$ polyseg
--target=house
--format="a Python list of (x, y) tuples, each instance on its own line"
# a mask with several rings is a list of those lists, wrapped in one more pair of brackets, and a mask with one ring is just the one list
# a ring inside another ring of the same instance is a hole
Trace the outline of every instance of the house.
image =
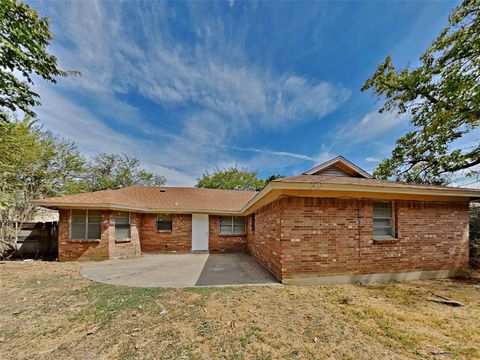
[(480, 199), (480, 190), (414, 184), (378, 180), (343, 157), (337, 157), (302, 174), (273, 181), (259, 192), (249, 192), (194, 188), (133, 186), (117, 190), (110, 190), (39, 200), (38, 205), (59, 210), (59, 260), (97, 260), (160, 252), (247, 251), (284, 283), (306, 284), (447, 277), (468, 266), (469, 201)]

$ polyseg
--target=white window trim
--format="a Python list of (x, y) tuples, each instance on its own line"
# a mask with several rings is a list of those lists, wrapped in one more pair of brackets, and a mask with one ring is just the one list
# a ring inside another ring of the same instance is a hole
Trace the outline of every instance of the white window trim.
[[(173, 230), (173, 214), (167, 213), (157, 213), (156, 223), (155, 225), (157, 232), (172, 232)], [(161, 215), (170, 215), (171, 219), (171, 229), (169, 230), (164, 230), (158, 229), (159, 216)]]
[(85, 238), (83, 239), (73, 239), (72, 236), (72, 218), (73, 209), (70, 209), (69, 224), (69, 240), (76, 241), (92, 241), (90, 240), (96, 241), (101, 240), (101, 233), (102, 219), (102, 215), (100, 215), (100, 238), (96, 239), (92, 239), (88, 238), (88, 233), (89, 215), (89, 210), (85, 208), (86, 213), (85, 230)]
[[(372, 227), (373, 237), (375, 238), (382, 239), (396, 239), (397, 237), (396, 233), (395, 220), (395, 202), (393, 201), (377, 200), (372, 203), (382, 203), (381, 202), (390, 204), (391, 216), (390, 221), (391, 219), (391, 226), (388, 227), (389, 228), (391, 229), (391, 235), (375, 235), (374, 230), (375, 232), (375, 227), (373, 224), (374, 219), (382, 219), (382, 218), (377, 218), (373, 216), (373, 204), (372, 205)], [(384, 218), (383, 219), (387, 219), (388, 218)]]
[[(246, 217), (238, 216), (220, 216), (219, 223), (219, 234), (222, 235), (242, 236), (246, 235), (247, 233), (247, 224)], [(234, 233), (234, 217), (239, 217), (244, 219), (243, 225), (244, 231), (243, 233)], [(223, 217), (227, 217), (231, 219), (231, 231), (230, 233), (226, 233), (222, 232), (222, 225), (221, 218)]]

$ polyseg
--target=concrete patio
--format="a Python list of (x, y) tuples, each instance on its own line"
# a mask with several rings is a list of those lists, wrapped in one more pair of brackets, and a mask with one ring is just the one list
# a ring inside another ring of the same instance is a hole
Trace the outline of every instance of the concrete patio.
[(108, 284), (138, 287), (183, 287), (206, 286), (251, 285), (263, 285), (280, 284), (276, 279), (250, 256), (242, 253), (216, 254), (201, 253), (203, 254), (166, 254), (144, 255), (140, 258), (108, 260), (100, 262), (92, 262), (85, 264), (81, 271), (82, 276), (94, 281)]

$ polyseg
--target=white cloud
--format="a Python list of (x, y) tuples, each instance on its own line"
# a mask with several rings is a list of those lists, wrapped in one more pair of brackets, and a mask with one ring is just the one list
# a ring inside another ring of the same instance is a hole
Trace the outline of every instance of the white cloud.
[[(242, 49), (223, 37), (221, 20), (216, 24), (198, 24), (198, 28), (206, 42), (219, 42), (223, 47), (198, 42), (191, 46), (182, 46), (176, 41), (169, 26), (177, 14), (163, 3), (144, 2), (125, 10), (129, 3), (91, 1), (87, 2), (55, 3), (45, 2), (46, 14), (52, 18), (57, 39), (52, 44), (52, 51), (59, 59), (61, 68), (81, 71), (81, 77), (62, 79), (56, 87), (41, 85), (37, 88), (43, 105), (37, 110), (40, 118), (50, 130), (76, 142), (87, 155), (103, 152), (122, 152), (138, 157), (145, 168), (166, 176), (170, 185), (192, 185), (205, 170), (237, 164), (268, 171), (273, 171), (307, 161), (317, 164), (327, 159), (328, 151), (313, 155), (251, 147), (231, 146), (231, 139), (245, 135), (245, 130), (258, 128), (284, 130), (303, 122), (318, 120), (335, 110), (350, 96), (350, 92), (340, 85), (289, 73), (277, 73), (249, 62)], [(177, 130), (165, 131), (161, 119), (146, 116), (143, 110), (124, 101), (130, 92), (138, 93), (179, 114)], [(247, 159), (234, 156), (237, 151), (251, 152)], [(90, 103), (90, 108), (86, 108), (82, 103)], [(141, 29), (134, 26), (142, 23)], [(122, 131), (116, 129), (121, 124)]]
[(385, 133), (401, 126), (405, 126), (409, 117), (405, 114), (398, 115), (394, 113), (390, 112), (379, 113), (377, 110), (372, 112), (368, 113), (358, 122), (349, 122), (337, 129), (335, 136), (337, 140), (348, 140), (352, 143), (360, 143), (372, 140)]
[[(191, 104), (243, 123), (251, 121), (266, 128), (288, 128), (300, 122), (321, 118), (338, 108), (350, 96), (350, 92), (341, 85), (302, 77), (294, 74), (275, 74), (269, 69), (255, 66), (240, 56), (225, 58), (224, 53), (242, 54), (242, 50), (221, 40), (221, 32), (215, 32), (216, 40), (233, 49), (213, 49), (208, 46), (183, 46), (172, 39), (171, 29), (166, 26), (170, 15), (164, 8), (163, 4), (144, 4), (135, 11), (130, 6), (128, 18), (124, 14), (123, 3), (76, 2), (67, 4), (56, 4), (48, 8), (56, 17), (63, 19), (57, 26), (61, 42), (54, 43), (54, 49), (64, 67), (81, 71), (82, 77), (68, 80), (70, 87), (101, 94), (108, 99), (104, 93), (116, 93), (139, 92), (157, 103), (176, 107)], [(132, 28), (137, 25), (129, 19), (144, 20), (142, 29)], [(140, 48), (135, 36), (140, 36), (144, 42)], [(148, 9), (155, 14), (155, 19), (145, 13)], [(159, 26), (148, 27), (152, 20)]]
[(367, 157), (365, 160), (365, 161), (370, 162), (372, 162), (377, 163), (381, 161), (381, 159), (380, 158), (372, 157)]
[(125, 135), (118, 132), (106, 125), (87, 110), (53, 91), (45, 87), (40, 87), (42, 94), (42, 105), (38, 110), (38, 116), (45, 128), (60, 136), (75, 142), (85, 155), (90, 156), (103, 152), (108, 153), (123, 153), (137, 157), (141, 160), (142, 166), (148, 170), (166, 176), (169, 184), (178, 185), (193, 185), (195, 181), (195, 175), (177, 170), (172, 166), (168, 166), (158, 161), (156, 155), (159, 150), (156, 144), (149, 141), (134, 139), (127, 134)]

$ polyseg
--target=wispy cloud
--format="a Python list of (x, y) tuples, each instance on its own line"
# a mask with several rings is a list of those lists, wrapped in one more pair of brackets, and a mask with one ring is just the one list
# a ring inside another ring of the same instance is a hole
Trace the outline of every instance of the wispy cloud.
[[(215, 112), (232, 121), (243, 123), (254, 121), (255, 125), (270, 128), (287, 128), (299, 123), (323, 118), (348, 99), (351, 92), (341, 85), (314, 79), (308, 79), (298, 74), (280, 73), (251, 63), (236, 45), (228, 45), (231, 49), (213, 47), (206, 44), (187, 45), (176, 42), (170, 28), (166, 25), (174, 15), (166, 9), (164, 4), (143, 4), (135, 7), (128, 3), (76, 2), (67, 4), (57, 4), (51, 9), (65, 20), (60, 25), (60, 42), (53, 46), (67, 68), (79, 69), (82, 73), (82, 78), (69, 81), (73, 88), (82, 87), (86, 90), (100, 94), (109, 93), (119, 94), (131, 92), (138, 92), (161, 105), (181, 108), (188, 105)], [(135, 28), (139, 23), (150, 24), (152, 19), (146, 11), (155, 14), (155, 27)], [(227, 43), (221, 40), (221, 31), (215, 32), (216, 42)], [(223, 56), (227, 52), (241, 55), (229, 58)], [(138, 38), (142, 38), (142, 47), (138, 45)]]
[(336, 129), (334, 136), (337, 140), (348, 140), (352, 143), (362, 143), (370, 141), (373, 139), (377, 139), (381, 135), (398, 128), (402, 126), (406, 126), (408, 118), (408, 115), (404, 114), (399, 115), (392, 112), (379, 113), (378, 111), (372, 111), (363, 116), (360, 120), (355, 121), (351, 121), (343, 125)]

